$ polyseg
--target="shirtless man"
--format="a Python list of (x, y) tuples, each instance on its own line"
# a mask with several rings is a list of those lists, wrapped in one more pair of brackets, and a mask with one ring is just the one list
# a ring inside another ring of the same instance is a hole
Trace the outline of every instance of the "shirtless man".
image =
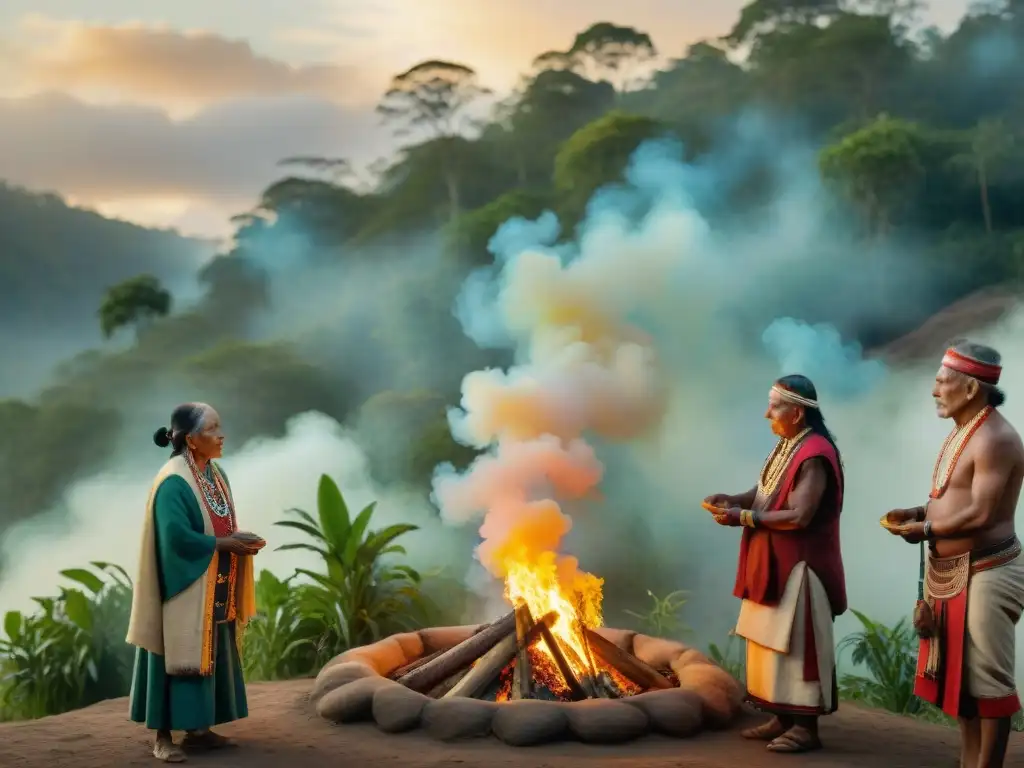
[(960, 721), (962, 768), (998, 768), (1004, 765), (1012, 716), (1022, 708), (1015, 688), (1015, 628), (1024, 610), (1024, 559), (1014, 526), (1014, 516), (1024, 476), (1024, 446), (1016, 430), (998, 410), (1006, 398), (997, 386), (1001, 372), (1000, 355), (992, 348), (964, 341), (947, 350), (935, 380), (933, 395), (939, 417), (951, 419), (956, 424), (943, 446), (935, 466), (929, 503), (922, 507), (891, 511), (887, 517), (892, 531), (910, 543), (929, 542), (924, 595), (913, 620), (921, 639), (914, 693)]

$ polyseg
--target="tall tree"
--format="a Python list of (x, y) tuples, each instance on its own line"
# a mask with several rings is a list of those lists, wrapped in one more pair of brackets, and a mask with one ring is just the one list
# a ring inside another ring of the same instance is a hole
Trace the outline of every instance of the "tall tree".
[(102, 334), (108, 339), (119, 329), (129, 326), (135, 326), (137, 332), (158, 317), (163, 317), (169, 314), (172, 304), (171, 294), (164, 288), (156, 276), (144, 274), (126, 280), (110, 288), (105, 295), (98, 312)]
[(993, 224), (991, 206), (989, 196), (989, 186), (1001, 163), (1009, 158), (1014, 148), (1014, 137), (1001, 119), (982, 119), (970, 133), (966, 151), (956, 155), (951, 160), (953, 165), (970, 175), (977, 185), (986, 231), (990, 236), (993, 232)]
[[(412, 132), (421, 131), (429, 138), (439, 141), (444, 145), (461, 136), (470, 125), (469, 107), (482, 96), (489, 95), (491, 91), (479, 84), (474, 70), (462, 64), (438, 60), (430, 60), (419, 64), (394, 77), (377, 110), (385, 119), (396, 124), (396, 135), (407, 135)], [(451, 222), (456, 220), (460, 210), (460, 196), (459, 171), (450, 152), (443, 172), (447, 189)]]
[(655, 74), (651, 89), (637, 94), (633, 100), (643, 105), (642, 112), (670, 123), (685, 141), (689, 149), (698, 151), (707, 150), (716, 131), (718, 121), (735, 114), (749, 96), (749, 73), (728, 59), (726, 50), (713, 42), (701, 41), (690, 46), (683, 58), (673, 60), (669, 66)]
[(567, 56), (576, 63), (579, 70), (594, 79), (605, 79), (614, 83), (620, 91), (630, 90), (643, 82), (645, 72), (657, 56), (657, 51), (649, 34), (628, 26), (622, 26), (607, 22), (598, 22), (577, 34)]
[(871, 123), (822, 150), (820, 157), (820, 167), (825, 176), (837, 181), (854, 203), (861, 208), (869, 231), (873, 237), (880, 238), (885, 236), (891, 228), (896, 211), (908, 204), (914, 187), (923, 177), (924, 165), (922, 156), (926, 140), (922, 128), (912, 123), (883, 115)]
[(819, 25), (828, 21), (840, 14), (843, 9), (843, 0), (753, 0), (742, 8), (740, 17), (724, 39), (733, 46), (756, 45), (757, 39), (762, 35), (794, 25)]
[(556, 191), (560, 194), (561, 210), (569, 221), (576, 222), (584, 211), (588, 201), (596, 190), (606, 185), (621, 181), (630, 156), (642, 142), (666, 132), (661, 123), (646, 117), (617, 111), (612, 112), (580, 129), (564, 143), (555, 160), (554, 180)]
[(545, 69), (524, 84), (503, 107), (503, 112), (499, 117), (515, 157), (521, 187), (527, 187), (537, 183), (546, 184), (550, 178), (552, 163), (560, 145), (578, 129), (605, 113), (614, 105), (615, 93), (613, 86), (606, 81), (594, 82), (569, 69)]

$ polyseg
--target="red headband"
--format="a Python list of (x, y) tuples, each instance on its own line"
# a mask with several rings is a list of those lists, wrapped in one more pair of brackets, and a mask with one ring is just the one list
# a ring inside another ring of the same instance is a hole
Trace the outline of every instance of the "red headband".
[(964, 374), (985, 383), (992, 385), (998, 384), (1002, 369), (1001, 365), (987, 364), (966, 356), (951, 348), (946, 351), (941, 364), (947, 368)]

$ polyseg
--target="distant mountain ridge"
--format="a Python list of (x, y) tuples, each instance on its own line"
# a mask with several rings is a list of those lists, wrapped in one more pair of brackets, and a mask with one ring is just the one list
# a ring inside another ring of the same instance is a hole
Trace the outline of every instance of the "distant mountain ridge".
[(0, 364), (0, 397), (23, 391), (68, 353), (92, 344), (100, 337), (95, 313), (107, 287), (144, 272), (154, 274), (173, 290), (193, 284), (198, 267), (216, 252), (216, 243), (104, 217), (96, 212), (72, 206), (55, 194), (35, 192), (0, 182)]

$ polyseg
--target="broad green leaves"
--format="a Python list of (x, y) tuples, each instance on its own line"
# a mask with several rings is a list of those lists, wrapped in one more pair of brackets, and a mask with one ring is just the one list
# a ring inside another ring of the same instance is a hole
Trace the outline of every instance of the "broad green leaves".
[(131, 600), (131, 581), (120, 567), (109, 563), (93, 562), (90, 569), (74, 568), (62, 572), (63, 577), (85, 588), (64, 587), (58, 597), (35, 597), (40, 610), (33, 614), (10, 611), (3, 617), (3, 637), (0, 643), (0, 719), (32, 718), (56, 714), (110, 697), (126, 695), (129, 687), (132, 650), (124, 642)]
[(837, 655), (847, 650), (851, 651), (851, 662), (865, 668), (869, 676), (853, 674), (841, 676), (840, 687), (843, 696), (896, 713), (915, 715), (926, 714), (927, 704), (913, 695), (918, 646), (918, 640), (909, 622), (905, 618), (890, 627), (870, 619), (863, 613), (851, 610), (864, 629), (845, 638), (837, 645)]
[(426, 606), (418, 588), (422, 577), (416, 570), (393, 559), (406, 553), (395, 541), (419, 528), (412, 524), (397, 524), (374, 530), (371, 525), (376, 503), (370, 503), (353, 517), (341, 491), (334, 480), (324, 474), (318, 483), (316, 515), (300, 509), (287, 509), (288, 518), (275, 524), (302, 534), (307, 540), (278, 546), (279, 551), (302, 550), (318, 554), (324, 569), (298, 568), (293, 576), (283, 582), (264, 570), (257, 585), (258, 616), (245, 632), (245, 668), (260, 679), (275, 679), (301, 673), (311, 673), (330, 658), (351, 646), (372, 642), (388, 632), (410, 627)]

